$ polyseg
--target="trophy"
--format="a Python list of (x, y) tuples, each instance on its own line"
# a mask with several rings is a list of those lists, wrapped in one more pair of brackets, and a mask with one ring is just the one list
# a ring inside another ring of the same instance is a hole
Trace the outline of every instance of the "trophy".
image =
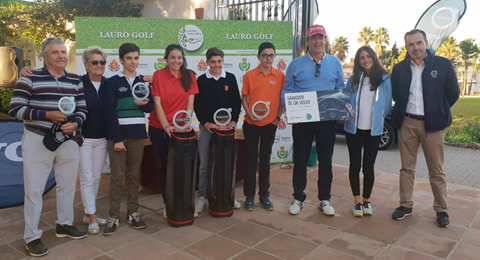
[(176, 129), (180, 132), (187, 132), (190, 125), (191, 125), (192, 119), (191, 113), (186, 110), (180, 110), (175, 113), (173, 117), (173, 123)]
[(132, 88), (132, 96), (135, 97), (133, 98), (142, 102), (146, 101), (146, 97), (147, 99), (150, 93), (150, 90), (147, 83), (143, 82), (139, 82), (135, 84), (134, 84)]
[(62, 97), (58, 102), (58, 107), (60, 111), (68, 117), (69, 116), (73, 115), (76, 107), (75, 101), (74, 97)]
[(221, 129), (227, 129), (227, 127), (231, 121), (232, 117), (231, 113), (231, 109), (223, 108), (219, 108), (214, 114), (213, 119), (216, 125)]
[(270, 103), (268, 100), (267, 102), (263, 101), (258, 101), (254, 103), (252, 107), (252, 115), (256, 118), (261, 120), (265, 118), (269, 115), (269, 107)]

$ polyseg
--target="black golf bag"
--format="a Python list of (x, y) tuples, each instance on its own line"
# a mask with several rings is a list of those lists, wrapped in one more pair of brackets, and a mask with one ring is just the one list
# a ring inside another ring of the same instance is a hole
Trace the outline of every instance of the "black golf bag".
[(209, 205), (209, 211), (212, 216), (217, 217), (223, 217), (232, 216), (234, 209), (234, 194), (236, 170), (237, 146), (234, 137), (235, 133), (235, 129), (218, 130), (220, 129), (212, 129), (213, 133), (211, 137), (209, 149), (208, 182), (207, 194)]
[(191, 225), (194, 221), (194, 203), (197, 157), (197, 146), (195, 138), (195, 133), (193, 130), (189, 132), (173, 132), (169, 142), (166, 183), (165, 192), (168, 221), (171, 226), (178, 227), (187, 225)]

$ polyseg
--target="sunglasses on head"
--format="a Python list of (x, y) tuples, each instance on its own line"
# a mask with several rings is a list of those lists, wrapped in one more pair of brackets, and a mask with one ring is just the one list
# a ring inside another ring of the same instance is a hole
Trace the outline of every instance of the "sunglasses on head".
[(92, 63), (90, 64), (94, 65), (98, 65), (100, 63), (102, 66), (106, 64), (106, 61), (102, 60), (103, 61), (94, 60), (90, 62)]
[(319, 77), (321, 72), (320, 73), (321, 64), (320, 63), (316, 63), (316, 66), (315, 77)]

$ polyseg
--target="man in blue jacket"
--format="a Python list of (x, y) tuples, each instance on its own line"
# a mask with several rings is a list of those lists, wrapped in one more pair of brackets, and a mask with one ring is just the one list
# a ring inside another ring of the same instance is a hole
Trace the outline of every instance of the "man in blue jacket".
[[(335, 120), (327, 121), (303, 123), (294, 124), (292, 131), (294, 146), (294, 158), (295, 162), (293, 172), (294, 199), (289, 209), (289, 214), (295, 215), (300, 212), (306, 197), (305, 191), (307, 180), (306, 174), (307, 164), (311, 149), (314, 136), (315, 138), (319, 164), (318, 169), (318, 199), (321, 201), (319, 207), (325, 215), (334, 216), (334, 209), (330, 204), (332, 177), (332, 157), (335, 140), (336, 124)], [(326, 54), (325, 47), (327, 36), (324, 26), (318, 25), (311, 25), (307, 31), (307, 44), (309, 48), (308, 53), (293, 60), (289, 66), (286, 73), (285, 84), (281, 94), (282, 104), (285, 105), (285, 94), (289, 93), (332, 90), (345, 88), (342, 66), (339, 60), (334, 56)]]
[(459, 87), (455, 71), (452, 64), (448, 59), (431, 54), (427, 47), (426, 33), (421, 30), (415, 29), (406, 33), (404, 38), (408, 56), (394, 67), (391, 78), (392, 86), (392, 94), (395, 104), (392, 119), (393, 124), (398, 130), (399, 143), (402, 166), (400, 172), (400, 206), (392, 214), (393, 219), (400, 220), (412, 214), (413, 200), (413, 191), (415, 175), (415, 169), (419, 144), (421, 144), (427, 164), (434, 200), (433, 207), (437, 214), (437, 224), (441, 227), (448, 227), (450, 223), (447, 211), (447, 187), (443, 170), (444, 154), (443, 144), (444, 138), (444, 129), (452, 123), (452, 118), (450, 108), (459, 99)]

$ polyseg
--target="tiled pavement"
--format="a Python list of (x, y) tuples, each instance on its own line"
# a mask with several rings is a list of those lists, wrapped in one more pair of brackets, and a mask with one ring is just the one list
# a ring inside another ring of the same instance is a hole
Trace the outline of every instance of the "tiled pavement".
[[(278, 165), (272, 165), (271, 180), (271, 197), (276, 209), (271, 213), (262, 209), (258, 202), (254, 211), (236, 210), (232, 217), (216, 219), (203, 212), (192, 226), (177, 228), (169, 227), (165, 219), (161, 218), (162, 198), (158, 195), (141, 192), (140, 212), (148, 227), (140, 231), (131, 228), (123, 219), (117, 233), (112, 236), (94, 235), (81, 240), (55, 237), (54, 228), (56, 213), (55, 195), (52, 191), (44, 197), (44, 206), (40, 225), (44, 232), (42, 239), (51, 252), (41, 259), (94, 259), (98, 260), (117, 259), (290, 259), (452, 259), (480, 259), (480, 189), (450, 184), (448, 188), (451, 220), (450, 228), (440, 228), (436, 226), (429, 183), (424, 179), (417, 179), (413, 215), (401, 221), (391, 220), (391, 213), (398, 204), (398, 175), (384, 172), (377, 172), (372, 199), (375, 214), (371, 217), (355, 218), (351, 215), (352, 200), (348, 178), (347, 167), (335, 165), (331, 200), (337, 215), (330, 218), (321, 214), (317, 207), (316, 188), (316, 168), (309, 168), (306, 205), (298, 216), (290, 216), (287, 212), (292, 195), (291, 169), (280, 169)], [(0, 260), (28, 258), (22, 238), (23, 230), (23, 207), (0, 210)], [(108, 209), (108, 176), (103, 176), (97, 205), (99, 216), (106, 216)], [(75, 201), (76, 226), (86, 231), (87, 226), (80, 223), (82, 207), (79, 191)], [(236, 192), (242, 195), (242, 186), (239, 182)], [(238, 198), (243, 202), (243, 195)]]

